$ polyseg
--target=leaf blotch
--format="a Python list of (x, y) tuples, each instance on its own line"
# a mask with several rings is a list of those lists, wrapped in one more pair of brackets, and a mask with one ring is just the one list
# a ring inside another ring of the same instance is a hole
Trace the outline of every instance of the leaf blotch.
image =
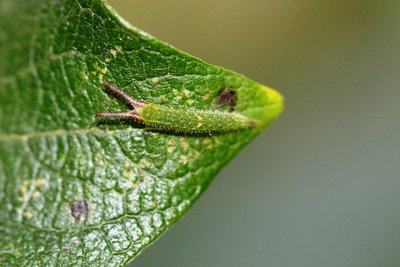
[(88, 207), (87, 202), (82, 200), (78, 200), (71, 203), (71, 214), (73, 218), (77, 221), (81, 221), (85, 219), (87, 217), (88, 211)]
[(236, 92), (231, 89), (223, 89), (223, 90), (219, 92), (216, 102), (217, 107), (222, 107), (227, 106), (229, 107), (229, 111), (232, 112), (234, 111), (236, 107), (236, 103), (237, 99)]

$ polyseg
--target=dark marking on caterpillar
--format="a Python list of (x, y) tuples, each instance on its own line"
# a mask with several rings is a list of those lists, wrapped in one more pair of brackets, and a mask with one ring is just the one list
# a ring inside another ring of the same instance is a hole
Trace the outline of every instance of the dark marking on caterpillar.
[[(249, 128), (257, 126), (258, 122), (237, 112), (229, 112), (209, 110), (176, 109), (136, 100), (120, 89), (114, 86), (109, 83), (105, 82), (104, 85), (111, 93), (127, 102), (133, 109), (127, 112), (97, 112), (95, 117), (102, 118), (108, 118), (127, 119), (134, 120), (147, 126), (153, 129), (183, 133), (198, 134), (205, 134), (230, 132)], [(232, 93), (224, 93), (223, 102), (233, 103)]]
[(88, 213), (88, 206), (86, 201), (82, 200), (78, 200), (71, 203), (71, 214), (73, 218), (77, 221), (81, 221), (85, 219), (87, 217)]
[(235, 110), (236, 106), (237, 96), (235, 91), (231, 89), (224, 89), (219, 92), (216, 102), (216, 106), (219, 107), (229, 106), (229, 111), (232, 112)]

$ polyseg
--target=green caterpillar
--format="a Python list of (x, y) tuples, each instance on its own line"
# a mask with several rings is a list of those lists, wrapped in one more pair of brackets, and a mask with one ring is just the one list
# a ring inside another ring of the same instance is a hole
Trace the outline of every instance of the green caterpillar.
[(257, 121), (244, 116), (235, 112), (228, 112), (205, 110), (184, 110), (171, 108), (136, 100), (124, 92), (109, 83), (105, 82), (104, 85), (111, 93), (125, 100), (133, 109), (127, 112), (97, 112), (95, 117), (128, 119), (132, 119), (155, 129), (185, 133), (204, 134), (230, 132), (257, 126)]

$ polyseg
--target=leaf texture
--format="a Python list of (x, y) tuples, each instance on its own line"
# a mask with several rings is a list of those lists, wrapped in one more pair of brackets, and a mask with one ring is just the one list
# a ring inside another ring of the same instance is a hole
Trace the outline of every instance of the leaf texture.
[[(186, 213), (221, 168), (247, 143), (278, 115), (282, 108), (282, 99), (279, 94), (230, 71), (207, 64), (170, 46), (127, 24), (109, 7), (99, 0), (42, 0), (38, 1), (4, 0), (0, 2), (0, 251), (0, 266), (121, 266), (130, 261)], [(259, 127), (230, 133), (197, 136), (153, 131), (133, 122), (113, 123), (98, 123), (93, 116), (97, 110), (119, 111), (128, 109), (126, 105), (114, 99), (103, 91), (103, 81), (110, 81), (138, 99), (175, 108), (217, 110), (221, 108), (216, 102), (221, 90), (231, 88), (237, 95), (236, 111), (262, 122)]]

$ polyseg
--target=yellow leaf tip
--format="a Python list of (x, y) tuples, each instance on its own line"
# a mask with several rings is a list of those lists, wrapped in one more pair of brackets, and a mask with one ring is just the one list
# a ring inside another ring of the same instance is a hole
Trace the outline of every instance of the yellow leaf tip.
[(275, 119), (282, 113), (284, 106), (284, 97), (277, 91), (273, 89), (263, 85), (260, 85), (261, 89), (265, 94), (267, 100), (265, 109), (264, 113), (266, 118), (268, 118), (267, 121), (270, 121)]

